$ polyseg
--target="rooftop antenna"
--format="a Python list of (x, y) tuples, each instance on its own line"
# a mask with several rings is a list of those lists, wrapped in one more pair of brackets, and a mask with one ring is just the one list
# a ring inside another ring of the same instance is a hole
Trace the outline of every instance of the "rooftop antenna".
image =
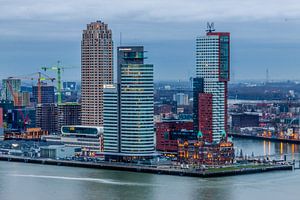
[(215, 31), (214, 26), (214, 22), (207, 22), (207, 28), (206, 32), (209, 33), (214, 32)]

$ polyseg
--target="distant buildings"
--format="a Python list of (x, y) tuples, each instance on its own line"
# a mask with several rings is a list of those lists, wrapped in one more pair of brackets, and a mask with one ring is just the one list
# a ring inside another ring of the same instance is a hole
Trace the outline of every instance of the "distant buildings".
[(13, 78), (9, 78), (7, 79), (3, 79), (2, 82), (2, 100), (10, 101), (14, 101), (14, 103), (17, 103), (18, 99), (18, 93), (20, 92), (21, 88), (21, 81), (22, 80)]
[(77, 83), (73, 81), (66, 81), (68, 82), (63, 82), (63, 90), (66, 91), (75, 91), (77, 88)]
[(3, 112), (3, 125), (4, 129), (7, 128), (12, 128), (13, 116), (12, 111), (14, 108), (14, 106), (13, 101), (11, 101), (1, 100), (0, 103), (0, 107), (2, 108)]
[(216, 32), (208, 31), (206, 35), (204, 36), (197, 37), (196, 42), (196, 76), (199, 78), (203, 78), (203, 93), (199, 93), (198, 100), (199, 129), (207, 140), (207, 142), (220, 142), (222, 134), (227, 131), (227, 82), (229, 81), (230, 59), (230, 33), (224, 32)]
[(247, 127), (259, 127), (259, 115), (255, 113), (254, 114), (248, 113), (233, 113), (235, 114), (231, 114), (232, 122), (232, 128), (237, 129)]
[[(155, 152), (154, 139), (154, 130), (153, 117), (154, 113), (153, 102), (153, 65), (148, 64), (144, 64), (144, 48), (141, 46), (127, 46), (118, 48), (118, 77), (116, 86), (105, 86), (104, 103), (104, 150), (110, 152), (121, 153), (122, 155), (135, 156), (146, 156)], [(117, 129), (113, 128), (117, 125)]]
[(0, 107), (0, 136), (3, 135), (4, 131), (3, 122), (3, 108)]
[(173, 100), (177, 102), (177, 105), (189, 105), (189, 99), (187, 94), (183, 93), (177, 93), (173, 95)]
[(112, 31), (108, 27), (108, 25), (100, 21), (96, 21), (98, 22), (93, 22), (87, 25), (87, 29), (83, 30), (81, 46), (81, 93), (82, 115), (82, 125), (90, 125), (99, 126), (103, 124), (103, 84), (113, 84), (113, 50)]

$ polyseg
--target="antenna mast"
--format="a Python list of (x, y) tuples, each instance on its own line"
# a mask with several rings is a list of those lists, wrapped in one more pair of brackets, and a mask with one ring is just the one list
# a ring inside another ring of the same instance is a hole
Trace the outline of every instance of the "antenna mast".
[(209, 33), (216, 31), (215, 30), (214, 26), (214, 22), (207, 22), (207, 28), (206, 32)]

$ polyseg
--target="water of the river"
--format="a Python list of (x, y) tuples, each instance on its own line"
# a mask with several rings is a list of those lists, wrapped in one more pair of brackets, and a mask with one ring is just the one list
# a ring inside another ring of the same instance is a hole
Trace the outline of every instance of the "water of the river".
[[(290, 171), (266, 172), (268, 173), (216, 178), (197, 178), (125, 172), (106, 170), (65, 167), (6, 162), (0, 162), (0, 200), (105, 200), (110, 199), (141, 200), (154, 200), (158, 199), (165, 200), (187, 200), (191, 199), (200, 200), (257, 200), (261, 199), (266, 200), (300, 200), (300, 170)], [(243, 148), (243, 153), (251, 155), (253, 151), (255, 155), (262, 155), (292, 153), (299, 153), (299, 145), (284, 144), (269, 142), (250, 140), (236, 139), (235, 144), (237, 148)]]

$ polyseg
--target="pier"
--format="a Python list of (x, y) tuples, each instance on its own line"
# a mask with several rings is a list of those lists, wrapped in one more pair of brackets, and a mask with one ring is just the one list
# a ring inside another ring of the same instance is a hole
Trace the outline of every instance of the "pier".
[(167, 165), (163, 166), (157, 165), (149, 166), (151, 165), (141, 165), (125, 163), (115, 162), (99, 162), (95, 163), (91, 162), (71, 161), (67, 160), (59, 160), (47, 159), (35, 158), (23, 157), (7, 155), (0, 155), (0, 161), (19, 162), (36, 164), (49, 165), (53, 165), (73, 167), (91, 168), (98, 169), (116, 170), (123, 171), (158, 174), (171, 175), (181, 176), (200, 177), (214, 177), (229, 176), (247, 174), (267, 172), (271, 171), (284, 170), (293, 170), (293, 165), (287, 163), (285, 164), (256, 164), (238, 165), (224, 166), (217, 168), (198, 169), (194, 168), (184, 168), (176, 167), (171, 165)]

